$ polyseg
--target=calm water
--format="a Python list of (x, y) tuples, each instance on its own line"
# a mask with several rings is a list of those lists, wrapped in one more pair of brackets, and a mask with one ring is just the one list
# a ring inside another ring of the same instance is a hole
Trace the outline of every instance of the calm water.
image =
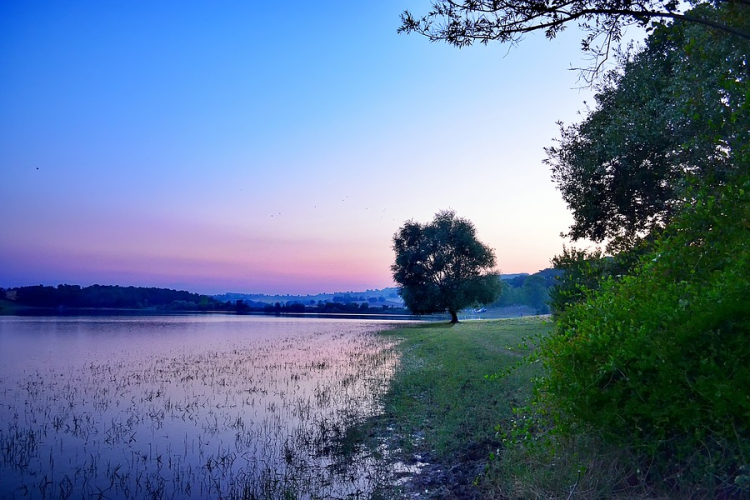
[(286, 498), (367, 498), (379, 480), (378, 461), (361, 451), (343, 458), (336, 451), (352, 426), (379, 412), (378, 402), (398, 362), (388, 342), (373, 333), (391, 326), (391, 322), (277, 318), (219, 315), (143, 317), (0, 317), (0, 498)]

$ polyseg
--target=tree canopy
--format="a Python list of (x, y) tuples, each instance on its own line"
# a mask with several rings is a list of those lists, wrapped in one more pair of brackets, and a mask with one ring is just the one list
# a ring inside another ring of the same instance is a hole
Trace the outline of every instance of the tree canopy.
[[(614, 240), (621, 248), (630, 246), (634, 238), (663, 226), (673, 215), (691, 183), (722, 185), (738, 171), (736, 156), (742, 155), (750, 142), (749, 67), (750, 42), (727, 34), (684, 23), (676, 23), (668, 26), (661, 26), (650, 35), (643, 50), (623, 61), (620, 70), (610, 72), (599, 85), (595, 107), (580, 123), (561, 128), (561, 136), (556, 145), (547, 149), (547, 162), (552, 168), (553, 178), (574, 216), (574, 222), (568, 235), (573, 239), (588, 238), (595, 241)], [(744, 20), (743, 26), (750, 28), (750, 16)], [(717, 17), (716, 13), (705, 13), (703, 17)]]
[(750, 310), (747, 303), (750, 292), (750, 177), (735, 179), (715, 195), (708, 189), (697, 194), (696, 200), (686, 204), (628, 276), (618, 280), (606, 278), (597, 293), (589, 293), (585, 301), (571, 306), (558, 320), (557, 334), (543, 341), (542, 357), (548, 371), (538, 392), (565, 426), (583, 422), (618, 444), (635, 445), (660, 461), (655, 464), (664, 472), (677, 473), (685, 464), (694, 469), (700, 464), (717, 473), (716, 478), (734, 485), (750, 443), (750, 398), (746, 395), (750, 380)]
[(454, 211), (440, 211), (431, 223), (423, 224), (408, 220), (394, 236), (395, 264), (391, 267), (394, 280), (399, 284), (400, 292), (407, 307), (415, 314), (423, 314), (448, 311), (451, 315), (451, 322), (458, 322), (458, 311), (472, 304), (489, 304), (497, 298), (500, 290), (499, 278), (495, 270), (495, 252), (477, 239), (474, 225), (468, 220), (457, 217)]

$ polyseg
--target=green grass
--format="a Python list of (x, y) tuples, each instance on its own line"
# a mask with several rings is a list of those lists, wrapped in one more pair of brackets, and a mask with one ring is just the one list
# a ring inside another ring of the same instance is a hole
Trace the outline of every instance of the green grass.
[[(523, 363), (524, 357), (530, 354), (534, 339), (551, 332), (552, 324), (548, 319), (533, 317), (511, 319), (464, 322), (454, 325), (434, 323), (388, 331), (383, 334), (400, 339), (401, 362), (384, 400), (384, 413), (368, 424), (366, 432), (372, 437), (385, 438), (390, 453), (389, 460), (414, 463), (418, 457), (434, 466), (452, 470), (453, 476), (443, 474), (443, 482), (448, 483), (479, 479), (489, 457), (502, 449), (502, 439), (495, 427), (512, 418), (514, 407), (526, 404), (531, 392), (531, 380), (537, 366)], [(492, 380), (486, 376), (508, 372), (515, 367), (510, 375)], [(444, 491), (436, 496), (451, 498), (462, 495)], [(391, 492), (382, 496), (399, 497), (399, 492)], [(449, 489), (449, 483), (435, 486)]]
[[(412, 484), (384, 487), (375, 498), (456, 498), (519, 499), (670, 498), (670, 493), (658, 495), (640, 479), (648, 465), (640, 462), (627, 450), (605, 446), (596, 436), (583, 431), (565, 438), (547, 432), (547, 423), (532, 424), (527, 435), (506, 441), (506, 433), (526, 415), (513, 410), (530, 405), (534, 377), (541, 375), (539, 363), (524, 362), (539, 338), (552, 333), (553, 325), (549, 318), (525, 317), (521, 318), (444, 324), (426, 324), (389, 331), (382, 334), (398, 338), (401, 361), (384, 400), (384, 413), (352, 432), (348, 438), (369, 443), (373, 450), (384, 440), (387, 448), (386, 461), (413, 464), (419, 461), (430, 463)], [(492, 373), (504, 376), (488, 378)]]
[[(523, 345), (525, 338), (545, 333), (551, 326), (538, 318), (508, 320), (467, 322), (455, 325), (433, 324), (391, 331), (387, 334), (403, 339), (399, 347), (402, 352), (402, 362), (385, 400), (385, 414), (389, 424), (403, 438), (401, 444), (406, 450), (418, 447), (413, 438), (417, 436), (426, 442), (431, 453), (442, 459), (449, 455), (465, 454), (479, 446), (497, 446), (494, 428), (502, 419), (512, 416), (512, 407), (527, 399), (530, 389), (529, 378), (519, 384), (519, 372), (510, 378), (517, 383), (485, 379), (485, 376), (506, 371), (519, 363), (530, 350)], [(528, 372), (528, 367), (524, 367), (523, 372)]]

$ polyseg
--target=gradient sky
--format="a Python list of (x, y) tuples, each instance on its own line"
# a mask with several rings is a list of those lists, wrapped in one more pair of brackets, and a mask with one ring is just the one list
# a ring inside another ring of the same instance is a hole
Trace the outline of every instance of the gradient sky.
[(495, 249), (502, 273), (533, 272), (546, 267), (565, 242), (559, 236), (573, 220), (550, 179), (543, 150), (559, 134), (555, 121), (574, 122), (591, 93), (579, 90), (578, 73), (568, 68), (587, 64), (579, 50), (580, 36), (572, 31), (551, 42), (532, 35), (516, 48), (498, 45), (460, 50), (416, 36), (396, 35), (400, 12), (407, 7), (420, 14), (430, 7), (427, 0), (252, 2), (8, 1), (0, 2), (0, 287), (46, 284), (112, 284), (179, 288), (204, 293), (313, 293), (391, 287), (392, 236), (406, 219), (428, 222), (438, 210), (451, 209), (474, 222), (481, 240)]

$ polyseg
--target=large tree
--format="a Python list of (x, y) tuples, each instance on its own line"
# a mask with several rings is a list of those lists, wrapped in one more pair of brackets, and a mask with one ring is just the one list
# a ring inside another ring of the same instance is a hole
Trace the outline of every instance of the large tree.
[[(743, 169), (738, 158), (746, 155), (750, 136), (750, 41), (693, 24), (676, 23), (669, 26), (661, 26), (650, 35), (643, 50), (623, 61), (620, 69), (610, 73), (599, 85), (595, 107), (580, 123), (561, 128), (561, 136), (554, 147), (547, 148), (547, 162), (552, 168), (553, 178), (574, 215), (574, 223), (568, 236), (619, 243), (615, 248), (629, 248), (634, 239), (664, 225), (673, 215), (678, 204), (688, 196), (687, 187), (692, 184), (720, 186)], [(697, 10), (712, 11), (700, 15), (707, 18), (721, 16), (720, 12), (704, 6)], [(750, 29), (750, 15), (739, 25)]]
[(409, 220), (393, 237), (396, 258), (392, 270), (394, 279), (399, 285), (400, 293), (409, 309), (416, 314), (423, 314), (446, 311), (450, 313), (452, 323), (458, 323), (458, 311), (472, 304), (488, 304), (496, 300), (500, 290), (499, 276), (495, 271), (495, 252), (477, 239), (474, 225), (468, 220), (457, 217), (454, 211), (440, 211), (431, 223), (423, 224)]

